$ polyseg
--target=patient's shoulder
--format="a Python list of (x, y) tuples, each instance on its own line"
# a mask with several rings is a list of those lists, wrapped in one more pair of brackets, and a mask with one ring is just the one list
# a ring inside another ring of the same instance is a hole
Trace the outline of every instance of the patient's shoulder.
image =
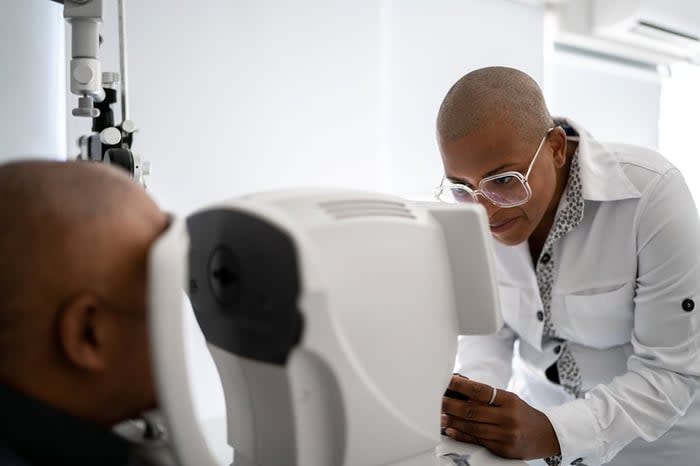
[(31, 466), (30, 464), (19, 456), (13, 451), (4, 447), (0, 446), (0, 466)]

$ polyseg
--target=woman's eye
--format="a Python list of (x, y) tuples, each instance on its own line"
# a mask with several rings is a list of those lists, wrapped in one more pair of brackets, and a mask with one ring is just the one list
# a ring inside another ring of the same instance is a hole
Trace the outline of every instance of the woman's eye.
[(513, 176), (505, 176), (492, 180), (493, 183), (501, 185), (505, 185), (510, 183), (516, 178)]
[(452, 192), (454, 197), (459, 200), (471, 200), (472, 197), (470, 193), (462, 189), (453, 189)]

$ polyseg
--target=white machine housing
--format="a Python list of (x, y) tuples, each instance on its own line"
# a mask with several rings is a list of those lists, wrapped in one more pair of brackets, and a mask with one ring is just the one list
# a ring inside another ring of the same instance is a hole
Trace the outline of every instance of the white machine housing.
[[(440, 441), (440, 402), (452, 372), (458, 334), (495, 333), (502, 325), (497, 296), (487, 219), (481, 206), (407, 202), (390, 196), (343, 190), (293, 190), (248, 196), (202, 210), (187, 218), (187, 228), (178, 220), (153, 248), (150, 266), (151, 329), (158, 390), (174, 444), (184, 464), (213, 464), (200, 433), (195, 431), (194, 410), (183, 369), (177, 314), (181, 308), (181, 287), (186, 286), (224, 387), (229, 443), (234, 449), (234, 465), (436, 465), (435, 448)], [(273, 242), (272, 237), (287, 242), (288, 250)], [(292, 289), (291, 299), (279, 298)]]

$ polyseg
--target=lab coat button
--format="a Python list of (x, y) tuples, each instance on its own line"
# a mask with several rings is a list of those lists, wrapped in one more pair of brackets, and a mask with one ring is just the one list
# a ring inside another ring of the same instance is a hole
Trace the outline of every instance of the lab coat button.
[(541, 263), (543, 264), (547, 264), (551, 259), (551, 258), (550, 254), (546, 253), (544, 254), (543, 254), (540, 260)]
[(538, 321), (542, 322), (544, 319), (544, 313), (542, 311), (538, 311), (536, 315)]
[(683, 300), (682, 305), (682, 309), (687, 312), (690, 312), (694, 310), (695, 306), (695, 304), (693, 300), (688, 298), (688, 299)]
[(583, 462), (583, 458), (578, 458), (576, 459), (570, 463), (572, 466), (576, 466), (581, 464)]

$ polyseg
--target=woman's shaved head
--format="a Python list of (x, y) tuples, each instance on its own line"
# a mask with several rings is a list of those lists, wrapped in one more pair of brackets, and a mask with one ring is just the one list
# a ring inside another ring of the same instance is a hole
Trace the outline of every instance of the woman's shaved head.
[(455, 83), (444, 98), (437, 117), (437, 139), (447, 180), (472, 187), (478, 187), (483, 179), (489, 176), (514, 171), (524, 176), (528, 173), (527, 184), (532, 194), (525, 204), (503, 209), (479, 196), (479, 201), (486, 209), (493, 236), (502, 243), (510, 245), (518, 244), (547, 232), (568, 177), (567, 134), (560, 128), (553, 128), (554, 122), (546, 106), (541, 90), (535, 81), (525, 73), (515, 69), (504, 67), (488, 67), (468, 73)]
[(546, 106), (542, 92), (537, 83), (524, 72), (509, 67), (487, 67), (470, 72), (461, 78), (453, 85), (444, 98), (438, 113), (437, 122), (437, 132), (440, 140), (449, 142), (471, 134), (493, 124), (500, 124), (505, 131), (517, 131), (521, 137), (538, 139), (549, 128), (553, 126), (552, 119)]

